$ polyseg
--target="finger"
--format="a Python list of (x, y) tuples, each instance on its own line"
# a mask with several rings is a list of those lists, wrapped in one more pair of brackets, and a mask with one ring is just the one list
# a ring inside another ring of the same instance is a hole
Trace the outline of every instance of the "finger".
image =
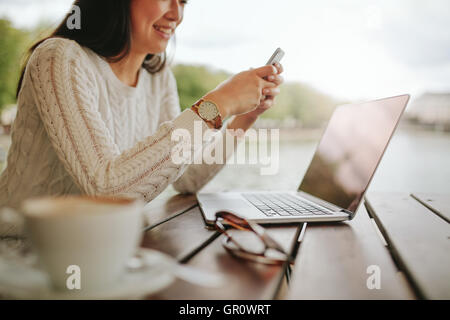
[(267, 65), (269, 66), (265, 66), (254, 69), (254, 70), (258, 76), (262, 78), (267, 77), (271, 75), (275, 75), (278, 73), (278, 69), (275, 67), (271, 65)]
[(260, 104), (267, 100), (270, 100), (274, 98), (271, 96), (262, 96), (262, 98), (260, 100)]
[(278, 70), (278, 74), (281, 74), (284, 70), (283, 65), (277, 62), (275, 63), (274, 64), (274, 65), (277, 69)]
[(262, 89), (267, 88), (272, 88), (277, 87), (277, 84), (273, 83), (275, 82), (268, 81), (265, 79), (261, 79), (261, 84), (260, 86)]
[(275, 97), (271, 96), (265, 96), (265, 99), (261, 99), (260, 101), (260, 105), (261, 104), (267, 101), (274, 101)]
[(275, 88), (267, 88), (263, 89), (263, 92), (262, 90), (263, 95), (268, 96), (272, 96), (272, 97), (276, 96), (280, 93), (280, 89), (277, 87), (273, 87)]
[(272, 75), (267, 77), (267, 81), (268, 81), (272, 82), (278, 86), (282, 84), (283, 82), (284, 84), (284, 78), (282, 76), (276, 75)]
[(261, 103), (258, 107), (259, 110), (262, 111), (266, 111), (266, 110), (271, 108), (273, 105), (273, 100), (265, 100), (265, 101)]

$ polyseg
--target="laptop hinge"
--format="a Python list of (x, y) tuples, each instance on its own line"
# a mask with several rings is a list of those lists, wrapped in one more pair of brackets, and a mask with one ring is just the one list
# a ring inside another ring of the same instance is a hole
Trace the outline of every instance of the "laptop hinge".
[(349, 220), (352, 220), (355, 216), (356, 212), (353, 212), (345, 209), (341, 209), (340, 211), (345, 213), (349, 215)]

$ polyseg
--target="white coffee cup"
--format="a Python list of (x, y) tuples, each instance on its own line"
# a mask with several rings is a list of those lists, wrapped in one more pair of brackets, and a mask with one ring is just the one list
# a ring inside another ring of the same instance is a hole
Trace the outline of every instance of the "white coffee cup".
[[(124, 272), (127, 261), (135, 254), (142, 238), (143, 219), (142, 215), (144, 204), (142, 200), (128, 199), (117, 199), (82, 196), (69, 196), (65, 197), (48, 197), (29, 199), (22, 203), (21, 210), (25, 219), (25, 229), (38, 256), (39, 264), (42, 269), (47, 272), (53, 285), (59, 290), (77, 290), (90, 291), (107, 287), (118, 281)], [(77, 288), (77, 279), (80, 280), (81, 287)]]

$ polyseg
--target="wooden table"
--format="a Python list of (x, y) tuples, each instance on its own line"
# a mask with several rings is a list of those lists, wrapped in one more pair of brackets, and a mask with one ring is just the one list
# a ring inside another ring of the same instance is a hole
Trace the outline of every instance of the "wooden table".
[(450, 197), (441, 195), (414, 194), (389, 194), (375, 193), (368, 196), (353, 221), (339, 223), (295, 224), (268, 227), (269, 231), (295, 259), (295, 264), (290, 268), (286, 266), (269, 266), (243, 261), (229, 255), (221, 245), (221, 234), (205, 227), (195, 196), (160, 196), (146, 207), (149, 222), (142, 246), (165, 252), (186, 264), (224, 275), (227, 285), (219, 288), (206, 288), (193, 285), (178, 279), (169, 288), (148, 299), (422, 299), (450, 299)]

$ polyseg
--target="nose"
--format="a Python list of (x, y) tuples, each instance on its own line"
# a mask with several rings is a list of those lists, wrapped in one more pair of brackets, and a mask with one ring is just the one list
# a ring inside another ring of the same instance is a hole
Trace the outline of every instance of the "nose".
[(174, 21), (178, 24), (181, 23), (181, 22), (183, 18), (183, 6), (181, 5), (179, 0), (171, 0), (171, 3), (170, 10), (166, 13), (165, 17), (169, 20)]

